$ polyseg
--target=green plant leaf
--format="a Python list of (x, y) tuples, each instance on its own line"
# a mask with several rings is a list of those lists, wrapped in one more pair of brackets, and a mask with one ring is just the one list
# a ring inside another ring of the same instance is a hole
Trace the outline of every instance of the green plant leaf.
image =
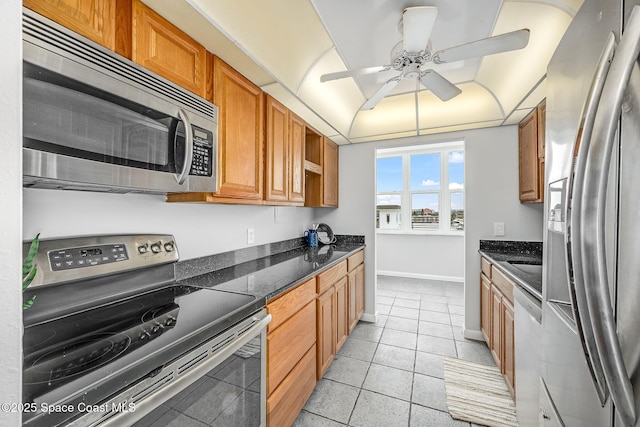
[(33, 305), (34, 301), (36, 298), (35, 294), (34, 296), (23, 302), (23, 310), (25, 310), (29, 308)]
[(34, 278), (37, 273), (37, 265), (34, 264), (33, 267), (29, 273), (27, 277), (23, 278), (22, 285), (22, 291), (24, 292), (28, 287), (30, 285)]
[(32, 241), (27, 256), (23, 262), (22, 270), (22, 274), (23, 280), (28, 276), (33, 268), (34, 264), (34, 260), (38, 250), (39, 246), (39, 232)]

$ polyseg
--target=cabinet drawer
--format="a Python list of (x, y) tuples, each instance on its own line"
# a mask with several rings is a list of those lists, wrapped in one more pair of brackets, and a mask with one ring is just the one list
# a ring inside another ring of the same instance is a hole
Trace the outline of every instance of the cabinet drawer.
[(272, 393), (275, 389), (300, 360), (310, 347), (314, 345), (316, 341), (316, 304), (314, 300), (274, 331), (267, 336), (267, 394)]
[(282, 383), (267, 399), (267, 427), (287, 427), (292, 424), (314, 389), (316, 384), (316, 349), (314, 345), (304, 356)]
[(492, 278), (492, 265), (486, 258), (482, 257), (481, 258), (481, 270), (485, 275), (487, 277), (490, 279)]
[(270, 333), (283, 323), (316, 297), (316, 280), (313, 278), (278, 297), (267, 305), (267, 312), (272, 315), (272, 319), (266, 330)]
[(364, 262), (364, 252), (365, 251), (361, 250), (347, 259), (348, 267), (348, 271), (350, 272), (354, 270), (357, 266)]
[(492, 269), (493, 274), (492, 279), (493, 284), (503, 293), (507, 300), (513, 304), (513, 289), (514, 285), (512, 281), (507, 278), (500, 270), (496, 269)]
[(345, 260), (317, 276), (317, 290), (318, 294), (322, 294), (325, 290), (347, 274), (347, 260)]

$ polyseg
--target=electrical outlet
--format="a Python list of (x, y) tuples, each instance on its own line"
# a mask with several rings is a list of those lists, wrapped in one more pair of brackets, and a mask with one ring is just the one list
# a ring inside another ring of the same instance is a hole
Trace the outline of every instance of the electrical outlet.
[(254, 229), (252, 228), (248, 228), (247, 231), (247, 244), (253, 244), (255, 239)]
[(494, 235), (497, 236), (504, 236), (505, 234), (505, 227), (504, 223), (501, 223), (497, 222), (495, 223), (494, 224)]

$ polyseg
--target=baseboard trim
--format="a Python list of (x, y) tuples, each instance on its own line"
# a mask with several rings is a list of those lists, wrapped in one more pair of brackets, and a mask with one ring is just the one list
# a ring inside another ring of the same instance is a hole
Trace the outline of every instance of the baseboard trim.
[(392, 271), (377, 270), (377, 275), (391, 276), (396, 277), (411, 278), (433, 280), (444, 281), (464, 283), (464, 277), (448, 276), (444, 276), (424, 274)]
[(377, 311), (375, 314), (365, 313), (364, 312), (360, 320), (365, 321), (363, 322), (375, 323), (377, 320)]
[(465, 338), (484, 342), (484, 337), (481, 331), (468, 329), (463, 327), (463, 335)]

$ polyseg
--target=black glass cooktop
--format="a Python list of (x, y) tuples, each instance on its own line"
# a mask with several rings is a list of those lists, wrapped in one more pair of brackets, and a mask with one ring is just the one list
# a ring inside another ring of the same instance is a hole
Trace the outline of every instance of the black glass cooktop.
[(25, 328), (24, 333), (23, 397), (25, 402), (43, 402), (60, 401), (82, 393), (92, 395), (91, 399), (98, 401), (117, 391), (125, 385), (140, 379), (201, 343), (211, 338), (262, 307), (264, 303), (251, 295), (187, 286), (174, 285), (86, 311)]

